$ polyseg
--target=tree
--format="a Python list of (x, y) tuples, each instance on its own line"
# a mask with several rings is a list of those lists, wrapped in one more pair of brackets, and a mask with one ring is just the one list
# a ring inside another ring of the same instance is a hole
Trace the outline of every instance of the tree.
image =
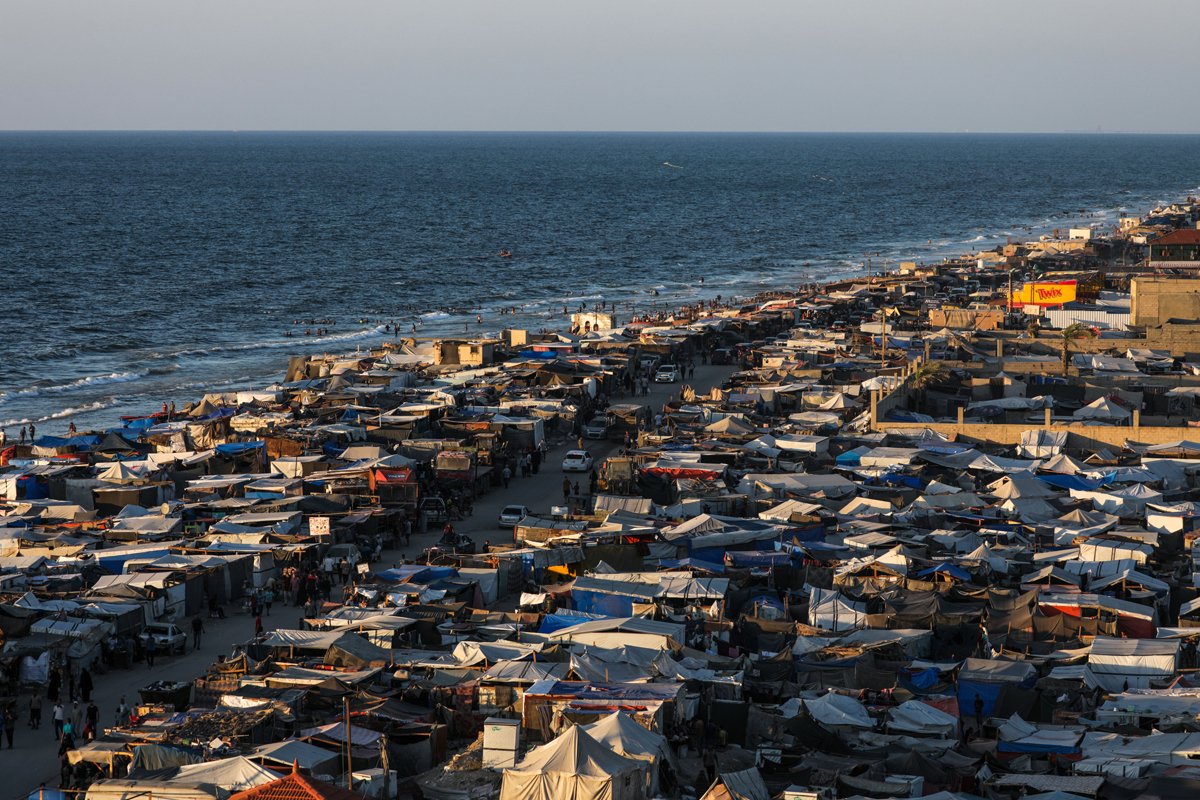
[(948, 377), (948, 370), (943, 362), (935, 361), (923, 361), (910, 373), (909, 385), (917, 394), (917, 405), (914, 410), (924, 412), (926, 388), (943, 381)]
[(1073, 340), (1096, 337), (1096, 333), (1093, 329), (1080, 322), (1074, 322), (1061, 330), (1062, 375), (1066, 376), (1069, 368), (1070, 345)]

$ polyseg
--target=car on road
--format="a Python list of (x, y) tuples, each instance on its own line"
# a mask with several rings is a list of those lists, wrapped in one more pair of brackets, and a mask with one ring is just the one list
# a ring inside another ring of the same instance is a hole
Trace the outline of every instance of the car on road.
[(449, 534), (444, 534), (437, 543), (436, 548), (444, 552), (452, 552), (456, 554), (470, 555), (476, 553), (477, 549), (475, 542), (467, 535), (460, 533), (451, 533)]
[(679, 371), (677, 367), (673, 365), (663, 365), (658, 368), (654, 376), (655, 383), (674, 383), (678, 381), (680, 377)]
[(565, 455), (562, 462), (562, 471), (567, 472), (589, 472), (593, 464), (593, 458), (589, 452), (584, 450), (570, 450)]
[(167, 622), (155, 622), (146, 625), (140, 636), (141, 643), (144, 649), (150, 638), (154, 638), (156, 645), (156, 651), (161, 654), (174, 653), (182, 654), (186, 652), (187, 646), (187, 634), (175, 624)]
[(499, 527), (511, 527), (519, 524), (521, 520), (530, 515), (529, 509), (523, 505), (506, 505), (500, 512), (498, 519)]
[(583, 426), (583, 434), (584, 438), (589, 439), (601, 440), (606, 438), (610, 425), (610, 420), (606, 414), (598, 414)]
[(332, 558), (336, 564), (344, 557), (352, 568), (361, 560), (361, 551), (357, 544), (344, 544), (336, 544), (328, 548), (325, 554), (325, 558)]

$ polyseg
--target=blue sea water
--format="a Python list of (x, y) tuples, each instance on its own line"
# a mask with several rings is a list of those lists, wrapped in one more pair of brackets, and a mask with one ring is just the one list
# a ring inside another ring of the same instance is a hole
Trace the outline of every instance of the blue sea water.
[[(0, 133), (0, 272), (5, 321), (0, 351), (0, 425), (35, 419), (44, 432), (112, 426), (120, 413), (149, 412), (169, 400), (181, 405), (205, 393), (265, 384), (280, 375), (288, 355), (301, 352), (348, 352), (384, 339), (382, 323), (394, 321), (425, 334), (561, 326), (563, 306), (605, 299), (624, 311), (701, 297), (740, 295), (857, 273), (869, 255), (875, 263), (938, 258), (1081, 222), (1103, 225), (1195, 191), (1200, 183), (1200, 137), (1092, 135), (65, 133)], [(324, 337), (303, 337), (304, 319), (333, 318)], [(498, 315), (501, 306), (518, 308), (517, 317)]]

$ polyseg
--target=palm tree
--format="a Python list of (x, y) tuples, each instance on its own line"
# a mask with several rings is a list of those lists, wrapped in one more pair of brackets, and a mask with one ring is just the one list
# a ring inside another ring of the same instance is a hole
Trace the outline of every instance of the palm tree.
[(1065, 377), (1068, 373), (1069, 363), (1069, 357), (1070, 345), (1073, 340), (1087, 338), (1092, 338), (1096, 336), (1096, 332), (1091, 328), (1080, 322), (1075, 322), (1062, 329), (1061, 334), (1062, 373)]
[(917, 406), (914, 410), (923, 412), (925, 404), (925, 391), (930, 386), (946, 379), (948, 371), (944, 363), (937, 361), (923, 361), (910, 373), (909, 384), (911, 388), (917, 392)]

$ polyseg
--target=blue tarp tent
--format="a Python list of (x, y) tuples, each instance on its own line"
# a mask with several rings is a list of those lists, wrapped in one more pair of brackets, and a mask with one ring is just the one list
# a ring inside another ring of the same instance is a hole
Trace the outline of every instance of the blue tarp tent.
[(1058, 488), (1094, 491), (1109, 482), (1113, 478), (1111, 474), (1095, 479), (1090, 479), (1075, 475), (1057, 474), (1040, 474), (1036, 476), (1042, 481)]
[(971, 577), (967, 571), (953, 564), (943, 563), (917, 572), (917, 577), (922, 577), (938, 573), (947, 574), (957, 579), (964, 581), (969, 581)]
[(240, 455), (261, 449), (265, 449), (265, 442), (261, 441), (253, 441), (251, 442), (238, 442), (219, 444), (215, 447), (218, 454), (225, 455)]

